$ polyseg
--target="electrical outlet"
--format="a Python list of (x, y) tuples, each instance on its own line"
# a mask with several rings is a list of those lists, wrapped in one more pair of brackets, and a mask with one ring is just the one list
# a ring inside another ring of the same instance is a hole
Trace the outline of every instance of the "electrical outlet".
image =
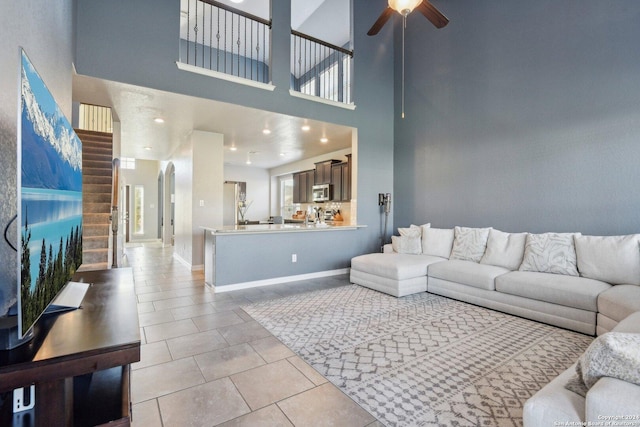
[(294, 263), (298, 262), (297, 261), (297, 254), (292, 254), (291, 258), (291, 262)]
[(24, 411), (32, 409), (35, 405), (35, 385), (31, 385), (26, 387), (13, 390), (13, 412), (15, 413)]
[(200, 201), (199, 199), (199, 205), (200, 207), (204, 207), (205, 205), (205, 201), (201, 199)]

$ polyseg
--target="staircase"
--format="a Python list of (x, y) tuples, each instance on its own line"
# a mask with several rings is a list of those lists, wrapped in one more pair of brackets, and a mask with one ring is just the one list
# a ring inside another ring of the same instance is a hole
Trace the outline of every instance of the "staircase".
[(99, 132), (76, 129), (76, 133), (82, 142), (83, 180), (83, 259), (82, 270), (93, 270), (109, 268), (108, 262), (109, 252), (110, 223), (112, 190), (112, 134)]

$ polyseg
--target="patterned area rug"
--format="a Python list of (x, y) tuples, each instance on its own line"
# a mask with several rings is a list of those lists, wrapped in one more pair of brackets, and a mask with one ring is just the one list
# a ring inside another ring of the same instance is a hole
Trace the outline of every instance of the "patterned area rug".
[(329, 380), (387, 426), (522, 426), (522, 408), (525, 401), (543, 386), (576, 361), (593, 339), (587, 336), (431, 294), (423, 293), (397, 298), (355, 285), (351, 285), (263, 302), (244, 307), (249, 314)]

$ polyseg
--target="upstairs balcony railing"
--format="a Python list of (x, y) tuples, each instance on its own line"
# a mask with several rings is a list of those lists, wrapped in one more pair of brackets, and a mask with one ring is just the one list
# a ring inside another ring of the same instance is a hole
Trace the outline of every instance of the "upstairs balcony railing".
[(271, 21), (261, 18), (212, 0), (182, 0), (181, 7), (180, 56), (179, 62), (201, 68), (263, 83), (270, 83), (270, 65)]
[(305, 34), (292, 30), (291, 34), (292, 54), (291, 72), (292, 76), (292, 89), (303, 94), (322, 98), (336, 102), (347, 104), (352, 104), (352, 71), (353, 51), (326, 42)]
[(79, 107), (79, 119), (78, 128), (80, 129), (99, 132), (109, 133), (113, 133), (113, 124), (112, 111), (110, 107), (81, 103)]

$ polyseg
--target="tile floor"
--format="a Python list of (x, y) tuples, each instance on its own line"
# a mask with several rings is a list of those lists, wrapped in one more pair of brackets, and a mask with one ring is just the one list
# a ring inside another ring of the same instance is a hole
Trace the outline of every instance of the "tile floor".
[(347, 276), (333, 277), (216, 294), (204, 284), (203, 272), (192, 272), (173, 258), (173, 248), (163, 248), (158, 244), (137, 244), (125, 248), (126, 263), (134, 269), (142, 341), (141, 361), (132, 366), (133, 426), (140, 426), (325, 426), (383, 426), (379, 422), (292, 352), (240, 308), (246, 304), (308, 291), (348, 285)]

